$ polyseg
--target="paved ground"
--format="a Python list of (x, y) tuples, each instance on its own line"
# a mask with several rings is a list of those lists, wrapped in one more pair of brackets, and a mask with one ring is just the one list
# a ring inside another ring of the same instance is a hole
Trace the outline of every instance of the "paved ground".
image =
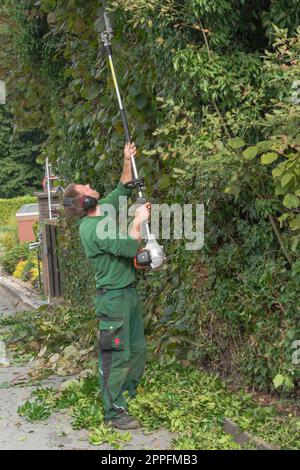
[[(83, 430), (73, 430), (71, 424), (71, 419), (67, 413), (55, 413), (48, 419), (44, 421), (33, 423), (28, 422), (18, 414), (17, 409), (28, 398), (35, 387), (14, 387), (1, 389), (1, 383), (6, 384), (12, 380), (16, 380), (19, 375), (23, 375), (29, 369), (25, 367), (10, 367), (6, 368), (0, 368), (0, 450), (4, 450), (13, 449), (13, 450), (30, 449), (34, 450), (81, 449), (95, 450), (100, 449), (111, 449), (109, 445), (94, 446), (89, 444), (87, 431)], [(159, 430), (158, 432), (146, 435), (141, 431), (135, 431), (132, 435), (132, 441), (124, 446), (124, 450), (143, 449), (166, 449), (170, 448), (170, 441), (172, 437), (166, 430)], [(65, 379), (57, 377), (53, 377), (43, 382), (43, 386), (59, 386)]]
[(0, 317), (12, 315), (17, 311), (18, 311), (22, 310), (22, 306), (18, 300), (7, 290), (2, 286), (0, 284)]
[[(5, 367), (0, 365), (0, 450), (8, 450), (31, 449), (35, 450), (56, 449), (88, 449), (92, 450), (103, 449), (112, 449), (108, 445), (94, 446), (89, 444), (87, 430), (72, 430), (71, 419), (66, 412), (56, 413), (45, 421), (30, 423), (18, 415), (17, 409), (25, 400), (29, 398), (31, 393), (36, 387), (13, 386), (13, 382), (18, 382), (17, 378), (29, 371), (29, 366), (21, 367), (11, 366)], [(124, 450), (139, 449), (157, 449), (165, 450), (171, 448), (171, 441), (174, 436), (165, 430), (160, 430), (154, 433), (146, 434), (139, 430), (132, 432), (132, 440), (124, 446)], [(22, 310), (21, 302), (16, 303), (10, 292), (0, 285), (0, 316), (13, 315), (16, 310)], [(43, 381), (42, 386), (59, 386), (67, 378), (53, 377)]]
[(16, 303), (21, 305), (25, 305), (27, 308), (32, 309), (38, 308), (39, 306), (43, 305), (48, 302), (45, 300), (41, 300), (39, 296), (35, 292), (30, 285), (30, 284), (14, 278), (3, 273), (0, 265), (0, 304), (2, 303), (6, 310), (11, 310), (12, 304)]

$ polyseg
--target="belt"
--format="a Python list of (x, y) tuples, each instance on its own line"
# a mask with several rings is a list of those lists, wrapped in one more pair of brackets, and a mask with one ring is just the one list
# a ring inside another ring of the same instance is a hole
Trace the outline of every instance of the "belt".
[(102, 295), (109, 291), (116, 290), (118, 290), (130, 288), (133, 288), (137, 285), (134, 283), (131, 284), (122, 288), (112, 289), (102, 288), (96, 289), (96, 295)]

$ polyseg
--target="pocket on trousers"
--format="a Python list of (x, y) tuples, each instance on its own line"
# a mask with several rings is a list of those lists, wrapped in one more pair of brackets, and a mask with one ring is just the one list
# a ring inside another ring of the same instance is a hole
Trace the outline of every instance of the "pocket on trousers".
[(103, 295), (99, 296), (96, 300), (96, 314), (98, 317), (105, 316), (112, 318), (117, 319), (123, 318), (124, 300), (124, 292), (119, 290), (117, 291), (108, 291)]
[(104, 320), (100, 320), (100, 349), (104, 351), (120, 351), (124, 349), (124, 321)]

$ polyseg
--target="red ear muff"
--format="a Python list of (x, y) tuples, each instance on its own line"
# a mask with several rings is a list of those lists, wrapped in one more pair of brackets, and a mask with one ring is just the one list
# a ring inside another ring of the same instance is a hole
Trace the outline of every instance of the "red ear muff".
[(96, 207), (98, 202), (96, 198), (89, 196), (81, 196), (80, 199), (80, 204), (83, 209), (88, 210)]

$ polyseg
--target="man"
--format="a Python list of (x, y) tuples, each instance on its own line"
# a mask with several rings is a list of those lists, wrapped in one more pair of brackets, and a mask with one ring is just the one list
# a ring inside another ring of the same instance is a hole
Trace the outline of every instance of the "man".
[[(140, 302), (135, 287), (135, 272), (133, 260), (138, 251), (141, 239), (141, 226), (150, 216), (151, 203), (147, 203), (137, 208), (130, 233), (125, 237), (120, 237), (116, 232), (113, 237), (99, 237), (97, 233), (97, 226), (106, 216), (105, 211), (100, 208), (105, 204), (111, 204), (117, 211), (119, 206), (119, 196), (130, 196), (131, 190), (123, 186), (132, 179), (131, 156), (136, 154), (136, 148), (134, 144), (126, 144), (124, 151), (124, 163), (122, 176), (119, 185), (107, 197), (100, 199), (99, 193), (86, 185), (72, 184), (68, 186), (64, 192), (64, 201), (66, 217), (79, 216), (79, 231), (82, 244), (87, 257), (95, 268), (95, 273), (97, 293), (96, 298), (96, 313), (100, 320), (100, 344), (99, 363), (100, 383), (105, 413), (105, 421), (120, 429), (133, 429), (139, 426), (139, 422), (129, 415), (127, 403), (123, 395), (126, 390), (130, 398), (134, 397), (144, 370), (146, 355), (146, 347), (142, 312)], [(96, 201), (92, 208), (88, 208), (90, 202)]]

